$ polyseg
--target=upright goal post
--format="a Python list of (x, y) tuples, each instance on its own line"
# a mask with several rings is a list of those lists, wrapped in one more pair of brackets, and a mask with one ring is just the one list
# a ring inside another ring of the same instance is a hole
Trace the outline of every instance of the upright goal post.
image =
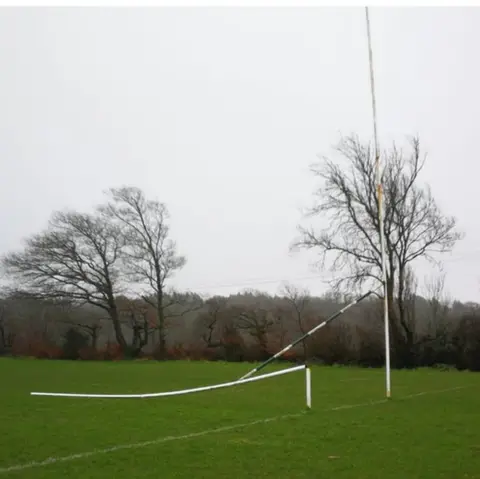
[(369, 8), (365, 6), (365, 14), (367, 37), (369, 59), (370, 81), (370, 89), (372, 105), (372, 115), (375, 155), (375, 179), (377, 191), (379, 232), (380, 240), (382, 277), (384, 300), (384, 331), (385, 339), (386, 397), (390, 399), (391, 393), (390, 353), (389, 314), (387, 283), (386, 254), (385, 249), (384, 226), (383, 194), (382, 177), (380, 161), (380, 152), (377, 125), (377, 118), (374, 73), (374, 71), (369, 12)]

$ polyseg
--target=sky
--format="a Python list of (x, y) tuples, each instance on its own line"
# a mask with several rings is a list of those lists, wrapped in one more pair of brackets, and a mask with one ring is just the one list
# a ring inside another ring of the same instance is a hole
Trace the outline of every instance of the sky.
[[(341, 136), (355, 133), (368, 142), (372, 133), (365, 13), (363, 8), (219, 8), (1, 8), (0, 19), (0, 254), (20, 247), (25, 238), (45, 227), (52, 211), (68, 208), (89, 211), (104, 199), (103, 192), (110, 187), (133, 184), (167, 205), (171, 215), (171, 233), (188, 262), (170, 285), (204, 294), (229, 294), (248, 288), (277, 293), (285, 281), (319, 294), (325, 291), (328, 274), (312, 267), (316, 254), (288, 252), (304, 209), (311, 205), (315, 181), (308, 168), (321, 155), (329, 155)], [(465, 237), (443, 260), (447, 293), (456, 299), (478, 301), (480, 285), (480, 224), (476, 209), (479, 178), (477, 129), (480, 98), (477, 92), (480, 81), (480, 8), (386, 8), (370, 9), (377, 93), (380, 144), (403, 143), (408, 135), (418, 134), (428, 158), (422, 179), (429, 184), (444, 213), (455, 216)], [(439, 271), (423, 262), (415, 266), (420, 286)]]

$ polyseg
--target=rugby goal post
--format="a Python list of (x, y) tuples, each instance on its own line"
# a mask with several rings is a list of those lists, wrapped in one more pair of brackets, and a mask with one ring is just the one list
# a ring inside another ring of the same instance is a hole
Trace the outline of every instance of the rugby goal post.
[(137, 394), (88, 394), (84, 393), (52, 392), (30, 392), (31, 396), (65, 397), (76, 398), (93, 398), (116, 399), (135, 399), (156, 398), (183, 395), (208, 391), (224, 388), (233, 387), (240, 385), (275, 377), (304, 370), (305, 372), (305, 396), (306, 406), (309, 410), (312, 404), (311, 379), (311, 369), (304, 364), (297, 366), (246, 379), (242, 379), (234, 381), (207, 386), (173, 391)]

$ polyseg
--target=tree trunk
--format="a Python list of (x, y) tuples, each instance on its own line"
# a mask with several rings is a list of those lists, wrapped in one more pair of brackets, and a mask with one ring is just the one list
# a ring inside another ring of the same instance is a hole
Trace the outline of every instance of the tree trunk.
[(93, 350), (95, 351), (97, 350), (98, 336), (98, 328), (97, 328), (94, 326), (92, 330), (91, 339), (91, 345)]
[(400, 331), (399, 333), (397, 314), (395, 307), (394, 300), (394, 280), (392, 277), (388, 277), (387, 282), (387, 292), (390, 336), (391, 356), (391, 364), (393, 368), (401, 367), (401, 348)]
[(158, 359), (164, 359), (166, 355), (166, 348), (165, 325), (165, 315), (163, 305), (163, 292), (161, 287), (158, 287), (157, 300), (156, 308), (157, 310), (157, 325), (159, 338), (158, 339)]
[(119, 345), (124, 353), (128, 353), (128, 348), (121, 326), (117, 307), (114, 303), (109, 310), (109, 314), (113, 324), (116, 340)]
[(1, 338), (0, 345), (0, 354), (3, 354), (6, 350), (7, 349), (6, 338), (5, 330), (3, 324), (0, 323), (0, 334)]
[(408, 324), (408, 312), (405, 303), (406, 274), (402, 265), (399, 270), (399, 279), (397, 303), (398, 315), (398, 333), (399, 363), (400, 361), (399, 367), (411, 369), (415, 366), (414, 335), (411, 325)]
[(308, 352), (307, 339), (303, 339), (302, 342), (303, 354), (303, 358), (304, 362), (306, 362), (308, 358)]
[[(143, 349), (148, 342), (148, 321), (146, 315), (143, 318), (143, 324), (141, 325), (136, 324), (135, 317), (133, 317), (133, 323), (134, 321), (132, 344), (130, 349), (131, 351), (131, 356), (136, 359), (141, 353)], [(134, 316), (134, 313), (131, 314)]]
[(256, 330), (256, 334), (259, 345), (262, 358), (266, 358), (269, 356), (268, 353), (268, 343), (266, 331), (261, 328)]

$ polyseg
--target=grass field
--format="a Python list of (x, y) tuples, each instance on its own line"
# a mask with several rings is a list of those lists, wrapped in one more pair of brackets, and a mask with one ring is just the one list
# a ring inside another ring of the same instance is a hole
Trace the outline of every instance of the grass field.
[(147, 393), (213, 384), (236, 379), (250, 369), (251, 365), (195, 362), (73, 362), (1, 359), (0, 430), (0, 478), (116, 478), (235, 478), (333, 478), (337, 479), (388, 478), (480, 478), (480, 375), (466, 372), (414, 371), (396, 371), (392, 373), (393, 399), (384, 402), (384, 373), (380, 370), (316, 367), (312, 371), (313, 410), (305, 411), (304, 371), (230, 388), (184, 396), (148, 399), (86, 399), (31, 397), (29, 391), (120, 393)]

